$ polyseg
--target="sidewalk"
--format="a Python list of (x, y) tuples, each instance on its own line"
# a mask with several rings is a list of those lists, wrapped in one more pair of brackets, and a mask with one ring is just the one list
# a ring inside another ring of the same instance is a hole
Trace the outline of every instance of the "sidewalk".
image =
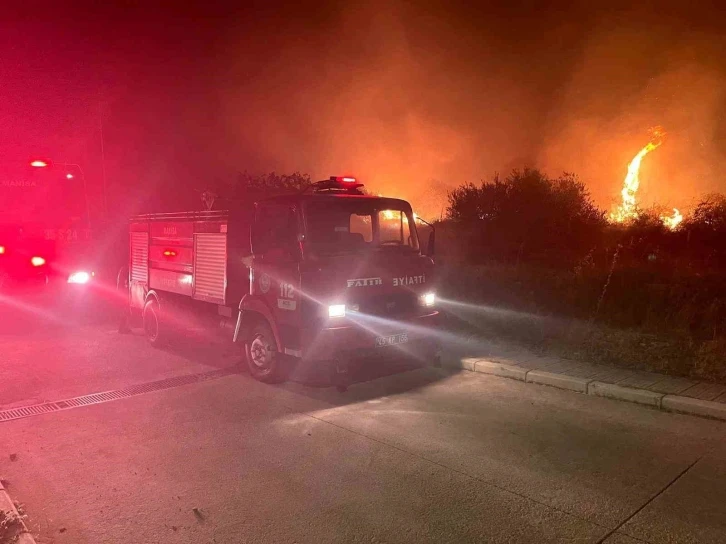
[(21, 516), (18, 510), (5, 489), (2, 479), (0, 481), (0, 543), (27, 544), (35, 544), (35, 540), (28, 530), (25, 523), (24, 516)]
[(644, 404), (660, 409), (726, 420), (726, 385), (698, 381), (651, 372), (631, 370), (552, 357), (541, 357), (522, 348), (480, 340), (474, 346), (457, 350), (445, 351), (442, 360), (445, 365), (477, 372), (538, 384), (552, 386), (582, 393)]

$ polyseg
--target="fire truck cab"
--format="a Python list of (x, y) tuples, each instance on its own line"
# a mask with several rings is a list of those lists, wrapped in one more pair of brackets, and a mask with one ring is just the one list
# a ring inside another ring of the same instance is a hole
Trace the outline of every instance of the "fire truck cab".
[(439, 351), (432, 334), (438, 318), (434, 286), (433, 229), (429, 238), (426, 252), (422, 253), (412, 208), (405, 200), (365, 195), (354, 178), (333, 177), (297, 194), (274, 197), (229, 210), (141, 215), (130, 220), (129, 317), (140, 321), (151, 344), (157, 345), (168, 339), (172, 331), (205, 317), (229, 328), (229, 337), (243, 348), (244, 359), (252, 376), (264, 382), (284, 381), (292, 367), (330, 369), (333, 376), (346, 372), (349, 362), (387, 353), (393, 355), (402, 351), (431, 358)]

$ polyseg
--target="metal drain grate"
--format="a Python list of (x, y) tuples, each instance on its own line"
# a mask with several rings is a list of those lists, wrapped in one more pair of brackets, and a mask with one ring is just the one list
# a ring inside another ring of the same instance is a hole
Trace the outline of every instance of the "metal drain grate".
[(20, 407), (0, 411), (0, 423), (62, 410), (112, 401), (146, 393), (163, 390), (220, 378), (237, 372), (237, 367), (228, 368), (202, 373), (169, 378), (143, 384), (134, 385), (121, 389), (91, 394), (58, 401)]

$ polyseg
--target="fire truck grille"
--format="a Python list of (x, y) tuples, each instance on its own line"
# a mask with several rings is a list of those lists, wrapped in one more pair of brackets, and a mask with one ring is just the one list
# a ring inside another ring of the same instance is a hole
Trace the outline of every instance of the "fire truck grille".
[(411, 293), (397, 293), (373, 297), (360, 302), (359, 307), (359, 311), (366, 314), (389, 317), (399, 316), (414, 313), (417, 306), (417, 298), (415, 294)]

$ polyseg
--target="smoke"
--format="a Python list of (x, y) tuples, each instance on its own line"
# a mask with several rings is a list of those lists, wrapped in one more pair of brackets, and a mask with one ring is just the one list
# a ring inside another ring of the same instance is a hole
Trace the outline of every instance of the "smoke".
[(270, 45), (264, 56), (271, 61), (262, 67), (250, 60), (248, 35), (228, 35), (221, 58), (236, 57), (236, 62), (220, 67), (226, 81), (234, 83), (219, 94), (227, 135), (242, 148), (253, 149), (250, 169), (303, 170), (320, 179), (333, 174), (352, 174), (363, 180), (371, 191), (410, 199), (424, 216), (438, 217), (445, 204), (446, 191), (467, 180), (478, 179), (500, 167), (528, 137), (524, 123), (533, 107), (532, 91), (517, 84), (506, 61), (497, 57), (480, 39), (473, 45), (462, 41), (459, 31), (437, 20), (417, 19), (415, 14), (401, 7), (393, 10), (369, 5), (344, 10), (326, 26), (313, 32), (296, 30), (295, 38)]
[(363, 3), (317, 3), (275, 6), (262, 3), (233, 7), (179, 8), (179, 13), (163, 13), (145, 6), (109, 12), (99, 19), (75, 16), (36, 28), (34, 21), (6, 37), (0, 116), (7, 130), (0, 137), (0, 152), (14, 160), (34, 154), (85, 164), (90, 186), (100, 187), (100, 116), (104, 127), (106, 169), (110, 186), (133, 204), (204, 189), (212, 180), (233, 179), (237, 172), (307, 172), (316, 180), (338, 173), (359, 176), (372, 192), (408, 198), (423, 217), (437, 218), (445, 207), (446, 192), (465, 181), (475, 182), (525, 166), (538, 167), (553, 175), (573, 171), (587, 184), (598, 204), (609, 211), (618, 196), (628, 163), (649, 139), (648, 128), (661, 124), (669, 135), (663, 145), (644, 160), (641, 175), (641, 201), (685, 208), (703, 192), (726, 191), (724, 184), (724, 35), (712, 10), (645, 2), (619, 11), (614, 5), (602, 12), (586, 0), (564, 0), (562, 9), (511, 2), (477, 9), (457, 1), (417, 3), (375, 1)]
[(595, 16), (578, 23), (580, 15), (546, 14), (535, 24), (500, 13), (485, 20), (466, 20), (466, 12), (425, 11), (403, 4), (368, 4), (345, 8), (312, 25), (282, 22), (270, 38), (260, 42), (258, 30), (238, 27), (221, 39), (218, 51), (219, 106), (224, 116), (224, 135), (246, 154), (244, 168), (252, 170), (305, 171), (320, 179), (332, 174), (351, 174), (363, 179), (372, 191), (410, 199), (425, 217), (438, 217), (445, 205), (446, 191), (466, 181), (477, 181), (517, 167), (536, 166), (555, 176), (564, 171), (575, 172), (587, 183), (598, 205), (609, 210), (616, 201), (628, 162), (648, 140), (648, 128), (662, 124), (669, 135), (665, 144), (643, 162), (642, 202), (685, 206), (703, 192), (723, 189), (723, 141), (717, 140), (725, 86), (722, 67), (716, 60), (725, 43), (721, 36), (675, 26), (675, 21), (655, 22), (631, 10), (606, 17)]
[(623, 17), (618, 21), (604, 21), (589, 37), (579, 56), (579, 68), (572, 73), (558, 104), (551, 109), (543, 134), (543, 145), (538, 155), (538, 163), (552, 170), (571, 170), (578, 173), (588, 184), (599, 205), (610, 209), (617, 200), (628, 162), (649, 140), (648, 129), (655, 125), (662, 125), (667, 134), (664, 144), (643, 161), (638, 202), (645, 207), (657, 204), (688, 208), (703, 192), (724, 191), (724, 133), (719, 134), (724, 112), (724, 92), (726, 88), (723, 67), (713, 63), (726, 43), (722, 36), (703, 33), (697, 29), (674, 32), (673, 27), (651, 24), (636, 17)]

